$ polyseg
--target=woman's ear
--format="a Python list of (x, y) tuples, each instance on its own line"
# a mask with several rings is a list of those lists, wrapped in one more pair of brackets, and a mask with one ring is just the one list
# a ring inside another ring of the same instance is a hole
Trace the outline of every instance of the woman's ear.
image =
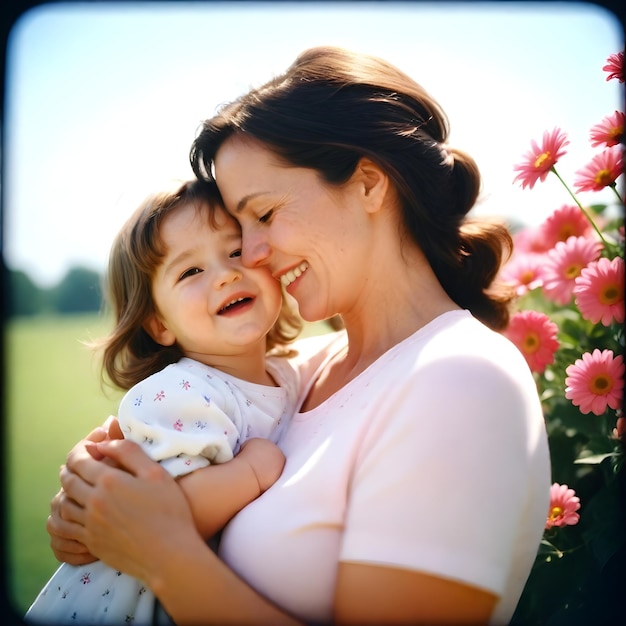
[(164, 346), (170, 346), (174, 344), (176, 340), (174, 333), (166, 327), (156, 313), (151, 313), (143, 326), (144, 329), (157, 344)]
[(382, 207), (390, 187), (389, 177), (385, 171), (380, 168), (375, 162), (366, 157), (362, 157), (357, 164), (353, 176), (353, 180), (358, 183), (360, 189), (364, 199), (366, 208), (370, 212), (374, 212)]

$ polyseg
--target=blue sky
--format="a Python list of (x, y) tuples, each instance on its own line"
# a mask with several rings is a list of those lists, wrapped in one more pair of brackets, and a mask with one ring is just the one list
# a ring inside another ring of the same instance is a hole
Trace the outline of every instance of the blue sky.
[[(440, 101), (451, 120), (451, 144), (469, 151), (478, 162), (484, 177), (484, 200), (474, 212), (499, 215), (517, 221), (536, 224), (570, 198), (554, 177), (531, 191), (513, 185), (513, 166), (546, 129), (561, 126), (572, 142), (558, 169), (568, 179), (595, 154), (588, 141), (589, 128), (622, 105), (623, 85), (607, 79), (601, 68), (609, 55), (623, 49), (622, 27), (614, 16), (598, 6), (581, 2), (506, 3), (372, 2), (193, 3), (56, 3), (37, 7), (22, 16), (10, 33), (7, 51), (4, 164), (4, 256), (9, 268), (26, 270), (41, 286), (55, 283), (72, 264), (103, 270), (113, 236), (131, 211), (149, 192), (191, 176), (187, 153), (201, 120), (212, 115), (219, 105), (286, 68), (299, 52), (313, 45), (334, 44), (382, 56), (410, 74)], [(580, 198), (593, 202), (611, 197), (594, 194)]]

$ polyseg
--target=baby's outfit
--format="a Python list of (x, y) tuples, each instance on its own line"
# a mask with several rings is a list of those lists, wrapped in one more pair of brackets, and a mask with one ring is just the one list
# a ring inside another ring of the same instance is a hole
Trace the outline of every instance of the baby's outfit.
[[(138, 443), (152, 459), (158, 461), (172, 476), (177, 477), (206, 466), (230, 461), (245, 441), (251, 438), (266, 438), (276, 442), (285, 425), (294, 413), (298, 385), (295, 371), (286, 358), (268, 356), (266, 362), (266, 369), (278, 386), (266, 386), (242, 380), (186, 357), (142, 381), (127, 391), (120, 404), (118, 419), (125, 437)], [(98, 560), (85, 566), (61, 565), (36, 598), (24, 617), (26, 623), (56, 624), (153, 624), (156, 620), (158, 602), (143, 582), (113, 569)]]

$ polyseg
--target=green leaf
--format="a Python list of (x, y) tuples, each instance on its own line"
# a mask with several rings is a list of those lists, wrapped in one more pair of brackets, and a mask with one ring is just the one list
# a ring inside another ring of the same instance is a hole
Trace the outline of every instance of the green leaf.
[(540, 543), (538, 550), (538, 556), (546, 556), (548, 555), (555, 556), (558, 558), (563, 558), (563, 552), (561, 551), (549, 541), (547, 539), (543, 538)]
[(587, 208), (596, 214), (601, 214), (606, 210), (607, 206), (607, 204), (603, 204), (597, 203), (599, 204), (592, 204), (587, 206)]
[(609, 457), (619, 456), (614, 452), (609, 452), (611, 453), (598, 454), (585, 457), (577, 459), (573, 462), (576, 464), (598, 464)]

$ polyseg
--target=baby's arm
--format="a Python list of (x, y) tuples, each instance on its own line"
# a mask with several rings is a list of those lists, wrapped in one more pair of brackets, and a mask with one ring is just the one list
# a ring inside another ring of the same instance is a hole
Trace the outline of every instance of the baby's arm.
[(202, 536), (207, 539), (223, 528), (232, 517), (276, 482), (283, 470), (285, 458), (281, 450), (271, 440), (251, 439), (242, 446), (241, 450), (232, 460), (225, 463), (196, 470), (179, 478), (178, 482), (189, 502), (197, 529)]
[(227, 385), (215, 377), (208, 380), (175, 364), (135, 385), (122, 399), (119, 409), (120, 428), (125, 437), (138, 443), (151, 458), (157, 461), (177, 479), (190, 504), (197, 528), (204, 538), (208, 538), (217, 532), (240, 510), (274, 483), (281, 474), (285, 459), (279, 448), (269, 440), (254, 439), (242, 444), (240, 452), (233, 458), (242, 428), (241, 410), (233, 399), (232, 392)]

